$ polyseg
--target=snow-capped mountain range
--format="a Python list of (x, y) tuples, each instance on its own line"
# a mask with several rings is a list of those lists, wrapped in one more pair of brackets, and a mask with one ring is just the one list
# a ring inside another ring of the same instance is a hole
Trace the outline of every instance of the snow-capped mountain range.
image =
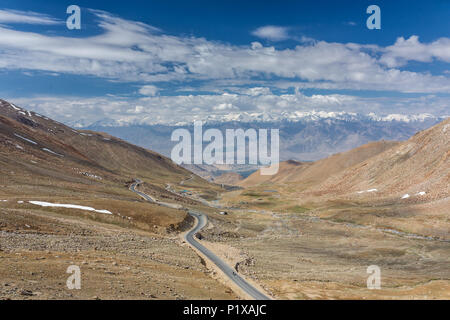
[(207, 115), (206, 117), (192, 116), (189, 120), (183, 121), (162, 121), (150, 116), (140, 117), (133, 116), (131, 117), (126, 116), (119, 119), (111, 119), (109, 118), (97, 121), (81, 120), (70, 122), (69, 125), (78, 128), (83, 128), (91, 126), (120, 127), (125, 126), (146, 125), (190, 126), (195, 120), (202, 120), (205, 124), (209, 124), (233, 122), (252, 123), (257, 122), (296, 122), (326, 120), (361, 121), (394, 122), (393, 121), (406, 123), (432, 121), (441, 121), (449, 116), (437, 116), (427, 113), (407, 115), (403, 114), (396, 114), (378, 115), (374, 113), (363, 114), (347, 112), (309, 111), (304, 112), (300, 111), (293, 112), (284, 112), (276, 114), (260, 113), (239, 112), (217, 115), (219, 114)]
[[(447, 117), (440, 117), (429, 114), (407, 115), (398, 114), (378, 115), (372, 113), (365, 115), (354, 113), (340, 112), (310, 111), (308, 112), (295, 112), (272, 115), (261, 113), (232, 113), (222, 116), (211, 115), (203, 119), (205, 130), (209, 128), (220, 129), (223, 133), (227, 129), (279, 129), (280, 137), (280, 160), (315, 160), (326, 157), (332, 154), (352, 149), (368, 142), (383, 140), (406, 140), (419, 131), (430, 127)], [(87, 126), (80, 122), (77, 127), (105, 132), (136, 144), (156, 151), (170, 157), (172, 148), (176, 143), (171, 141), (171, 134), (175, 128), (185, 128), (192, 131), (194, 122), (154, 123), (145, 118), (141, 120), (128, 121), (122, 120), (116, 121), (112, 120), (100, 121)]]

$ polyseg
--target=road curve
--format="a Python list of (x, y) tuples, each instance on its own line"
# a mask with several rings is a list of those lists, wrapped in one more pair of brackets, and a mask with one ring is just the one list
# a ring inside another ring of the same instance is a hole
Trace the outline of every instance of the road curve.
[(216, 265), (226, 276), (245, 292), (249, 295), (256, 300), (270, 300), (270, 299), (236, 273), (233, 269), (224, 262), (212, 252), (201, 244), (195, 239), (195, 234), (199, 232), (207, 223), (207, 217), (200, 212), (196, 211), (189, 211), (189, 214), (197, 219), (198, 223), (194, 228), (185, 235), (185, 240), (197, 249)]
[[(207, 224), (207, 217), (201, 212), (189, 210), (189, 214), (197, 219), (197, 225), (185, 235), (185, 241), (190, 244), (198, 250), (217, 266), (225, 275), (246, 293), (256, 300), (270, 300), (270, 299), (236, 273), (234, 270), (212, 252), (201, 244), (195, 239), (195, 235)], [(136, 186), (143, 182), (139, 179), (135, 179), (135, 182), (130, 186), (130, 190), (138, 194), (147, 201), (156, 203), (156, 200), (146, 194), (136, 190)]]
[(150, 202), (157, 203), (156, 199), (155, 199), (148, 195), (137, 190), (136, 189), (137, 186), (142, 183), (142, 181), (138, 179), (135, 179), (135, 182), (130, 185), (130, 190), (136, 193), (146, 200)]

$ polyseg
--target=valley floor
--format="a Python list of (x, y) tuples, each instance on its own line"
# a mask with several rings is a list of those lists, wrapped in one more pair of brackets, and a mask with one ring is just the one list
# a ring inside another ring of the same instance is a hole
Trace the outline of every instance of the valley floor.
[[(145, 221), (152, 221), (163, 214), (159, 210), (174, 210), (139, 201), (128, 203), (128, 214), (136, 219), (134, 224), (122, 223), (119, 216), (100, 213), (87, 214), (63, 208), (44, 208), (26, 203), (18, 203), (17, 199), (0, 203), (0, 299), (239, 299), (214, 270), (180, 239), (179, 230), (156, 232), (150, 228), (137, 228)], [(202, 243), (253, 283), (259, 286), (276, 299), (450, 299), (450, 242), (445, 240), (421, 238), (393, 232), (372, 226), (317, 217), (309, 212), (293, 212), (275, 213), (271, 210), (227, 209), (228, 215), (219, 215), (218, 210), (204, 207), (210, 223), (201, 233)], [(70, 275), (65, 272), (70, 265), (79, 265), (82, 275), (82, 290), (69, 290), (65, 283)], [(367, 267), (377, 265), (381, 271), (381, 290), (367, 289)], [(120, 204), (91, 200), (93, 206), (102, 209), (115, 205), (113, 212), (117, 212)], [(152, 220), (140, 218), (141, 211)]]
[[(213, 223), (214, 227), (203, 233), (206, 240), (229, 248), (218, 252), (230, 262), (242, 261), (236, 264), (239, 272), (256, 281), (277, 299), (450, 299), (450, 242), (419, 239), (393, 234), (377, 229), (345, 223), (339, 223), (296, 214), (269, 214), (241, 212), (235, 214), (234, 222), (215, 219)], [(381, 290), (368, 290), (367, 285), (367, 268), (372, 265), (378, 265), (381, 271)], [(227, 257), (227, 253), (236, 252), (232, 257)]]

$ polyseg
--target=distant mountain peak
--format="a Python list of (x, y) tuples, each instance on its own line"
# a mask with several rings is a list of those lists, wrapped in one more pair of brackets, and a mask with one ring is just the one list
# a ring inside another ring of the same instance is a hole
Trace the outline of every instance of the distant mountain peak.
[(130, 118), (121, 118), (117, 119), (107, 118), (95, 121), (90, 121), (86, 119), (73, 121), (67, 124), (77, 128), (100, 126), (107, 127), (121, 127), (137, 125), (155, 125), (180, 126), (187, 126), (192, 125), (195, 120), (201, 120), (206, 124), (229, 123), (264, 123), (287, 122), (308, 122), (328, 120), (347, 121), (363, 121), (386, 122), (400, 122), (405, 123), (431, 121), (441, 121), (448, 116), (436, 116), (428, 113), (414, 114), (390, 114), (378, 115), (374, 113), (365, 114), (342, 111), (319, 111), (314, 110), (310, 111), (285, 111), (280, 113), (254, 112), (236, 112), (224, 114), (211, 114), (203, 118), (196, 116), (195, 118), (183, 120), (175, 119), (171, 121), (166, 121), (152, 117)]

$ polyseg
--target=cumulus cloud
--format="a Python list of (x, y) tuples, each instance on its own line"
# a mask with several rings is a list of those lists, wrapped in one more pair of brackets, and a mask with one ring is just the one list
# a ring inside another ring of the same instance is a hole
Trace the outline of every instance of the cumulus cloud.
[(285, 40), (289, 38), (288, 32), (288, 28), (279, 26), (274, 26), (268, 25), (270, 26), (266, 26), (260, 27), (253, 31), (252, 34), (253, 35), (263, 39), (267, 39), (273, 41), (280, 41)]
[(146, 86), (142, 86), (139, 90), (139, 93), (143, 95), (150, 96), (155, 96), (159, 91), (159, 90), (156, 86), (152, 85), (144, 85)]
[(230, 103), (222, 103), (218, 105), (213, 107), (213, 110), (218, 111), (234, 110), (238, 109)]
[(145, 108), (143, 107), (144, 106), (139, 105), (135, 106), (135, 107), (128, 110), (125, 112), (132, 114), (142, 114), (144, 112)]
[(440, 60), (449, 63), (450, 61), (450, 38), (441, 38), (428, 44), (424, 43), (421, 43), (418, 36), (412, 36), (407, 39), (401, 37), (397, 39), (394, 45), (386, 47), (380, 61), (390, 67), (397, 67), (405, 65), (409, 61), (430, 62), (434, 59)]
[(245, 93), (252, 96), (266, 95), (270, 95), (272, 93), (270, 89), (271, 88), (265, 87), (255, 87), (246, 90)]

